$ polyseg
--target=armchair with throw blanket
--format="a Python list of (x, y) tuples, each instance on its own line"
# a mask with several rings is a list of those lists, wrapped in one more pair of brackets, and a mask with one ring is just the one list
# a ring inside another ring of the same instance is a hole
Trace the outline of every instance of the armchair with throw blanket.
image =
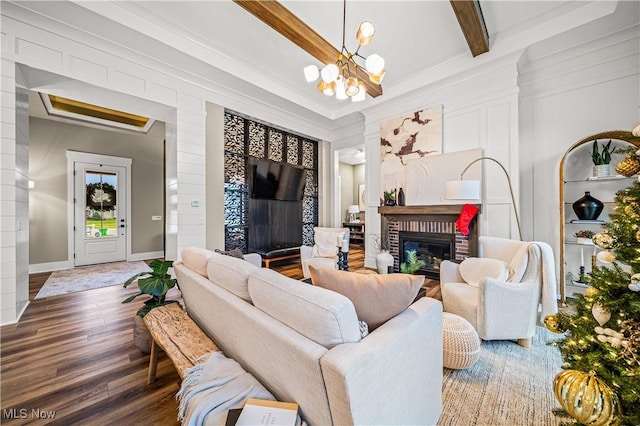
[(471, 323), (483, 340), (517, 340), (520, 345), (528, 347), (535, 332), (537, 321), (542, 321), (546, 315), (557, 313), (555, 265), (552, 249), (546, 242), (524, 242), (508, 239), (482, 236), (479, 238), (481, 258), (468, 258), (459, 264), (449, 261), (443, 261), (441, 265), (440, 278), (444, 311), (459, 315)]
[(310, 278), (311, 276), (309, 269), (309, 264), (317, 268), (330, 268), (337, 269), (337, 241), (339, 236), (341, 240), (349, 240), (349, 228), (338, 228), (314, 227), (314, 247), (304, 245), (300, 247), (301, 262), (303, 271), (304, 278)]

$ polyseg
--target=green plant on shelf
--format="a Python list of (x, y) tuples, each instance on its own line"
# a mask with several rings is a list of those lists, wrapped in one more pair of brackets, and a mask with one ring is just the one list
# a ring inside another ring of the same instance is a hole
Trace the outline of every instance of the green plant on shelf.
[(591, 156), (594, 165), (605, 165), (609, 164), (611, 160), (611, 155), (616, 151), (616, 147), (611, 150), (611, 145), (612, 141), (610, 140), (606, 145), (601, 143), (602, 151), (599, 150), (598, 142), (596, 139), (593, 144), (592, 152)]
[(593, 231), (589, 230), (581, 230), (577, 232), (573, 235), (577, 238), (587, 238), (591, 239), (595, 234)]

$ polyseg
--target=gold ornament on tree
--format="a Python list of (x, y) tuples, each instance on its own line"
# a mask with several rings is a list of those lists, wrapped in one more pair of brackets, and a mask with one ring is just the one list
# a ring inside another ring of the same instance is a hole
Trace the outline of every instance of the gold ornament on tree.
[(585, 290), (585, 296), (590, 297), (594, 297), (598, 295), (599, 294), (599, 290), (596, 288), (591, 286), (586, 289)]
[(616, 257), (614, 253), (607, 251), (601, 251), (596, 255), (597, 259), (603, 263), (607, 264), (612, 263), (616, 260)]
[(609, 249), (613, 247), (615, 240), (613, 236), (607, 231), (603, 231), (594, 235), (592, 238), (593, 243), (597, 246), (602, 249)]
[(617, 164), (615, 168), (616, 172), (626, 177), (630, 177), (639, 172), (640, 172), (640, 162), (636, 156), (630, 153), (624, 160)]
[(640, 242), (640, 231), (639, 229), (636, 233), (636, 237), (635, 235), (637, 241)]
[(559, 328), (559, 323), (557, 315), (553, 314), (545, 316), (544, 320), (544, 324), (546, 328), (550, 331), (554, 333), (558, 333), (558, 334), (562, 333)]
[(620, 424), (621, 407), (617, 396), (607, 384), (592, 371), (587, 373), (576, 370), (564, 370), (556, 375), (553, 382), (555, 395), (564, 410), (579, 423), (592, 426), (612, 426)]

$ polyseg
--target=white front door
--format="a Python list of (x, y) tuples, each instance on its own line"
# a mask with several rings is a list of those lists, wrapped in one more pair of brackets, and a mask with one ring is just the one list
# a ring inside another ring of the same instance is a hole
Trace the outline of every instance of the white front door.
[(127, 168), (121, 166), (95, 163), (74, 162), (74, 265), (77, 266), (126, 260), (127, 228), (126, 218), (127, 207), (126, 203), (127, 179)]

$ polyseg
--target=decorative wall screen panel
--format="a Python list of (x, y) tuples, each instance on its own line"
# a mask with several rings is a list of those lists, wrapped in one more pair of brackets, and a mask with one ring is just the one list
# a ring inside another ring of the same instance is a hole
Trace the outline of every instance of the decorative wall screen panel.
[(243, 155), (245, 152), (244, 120), (240, 117), (228, 114), (225, 114), (224, 129), (225, 151)]
[(301, 166), (305, 169), (306, 181), (302, 203), (302, 229), (303, 245), (313, 245), (313, 229), (318, 223), (318, 143), (290, 133), (282, 129), (277, 129), (242, 116), (227, 109), (224, 116), (225, 142), (224, 174), (225, 186), (224, 202), (225, 216), (225, 250), (240, 248), (244, 253), (248, 250), (249, 206), (249, 162), (264, 158), (274, 161), (287, 163)]
[(283, 133), (277, 131), (273, 129), (269, 129), (268, 153), (268, 158), (273, 161), (282, 162), (284, 153), (283, 150)]
[(292, 135), (287, 135), (287, 162), (291, 164), (299, 164), (299, 138)]

